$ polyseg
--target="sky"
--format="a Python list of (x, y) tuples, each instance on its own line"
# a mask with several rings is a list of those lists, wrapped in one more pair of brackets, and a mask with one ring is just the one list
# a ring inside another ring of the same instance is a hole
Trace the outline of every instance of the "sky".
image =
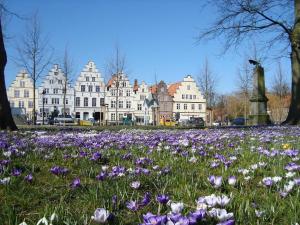
[[(237, 90), (237, 70), (247, 58), (245, 55), (251, 55), (251, 43), (245, 43), (237, 49), (233, 49), (224, 54), (222, 40), (196, 41), (200, 31), (204, 29), (214, 21), (217, 12), (214, 8), (208, 7), (203, 8), (204, 0), (83, 0), (9, 0), (6, 5), (9, 10), (26, 18), (38, 10), (39, 17), (43, 35), (49, 40), (49, 44), (54, 50), (54, 56), (52, 62), (60, 64), (66, 45), (73, 61), (74, 71), (73, 80), (75, 81), (80, 72), (89, 60), (93, 60), (103, 76), (107, 73), (107, 65), (114, 54), (116, 45), (118, 45), (121, 51), (126, 57), (127, 72), (131, 81), (137, 78), (139, 82), (144, 81), (149, 84), (153, 84), (157, 81), (163, 80), (167, 83), (180, 82), (186, 75), (190, 74), (196, 79), (201, 73), (205, 59), (209, 62), (210, 68), (217, 78), (217, 92), (224, 94)], [(6, 31), (9, 37), (6, 46), (8, 61), (6, 68), (6, 86), (8, 87), (14, 79), (20, 69), (14, 61), (17, 57), (16, 47), (25, 31), (28, 21), (15, 17), (11, 17), (7, 26)], [(266, 84), (270, 86), (277, 67), (277, 60), (269, 60), (264, 63)], [(290, 83), (290, 62), (286, 58), (281, 60), (282, 67)], [(48, 73), (49, 68), (43, 74), (44, 76)]]

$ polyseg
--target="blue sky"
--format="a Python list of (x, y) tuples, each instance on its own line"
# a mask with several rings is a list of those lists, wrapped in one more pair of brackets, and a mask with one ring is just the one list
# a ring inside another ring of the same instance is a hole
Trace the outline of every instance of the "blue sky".
[[(243, 62), (244, 54), (251, 54), (250, 45), (246, 43), (240, 47), (238, 51), (234, 49), (221, 56), (223, 48), (221, 40), (196, 43), (196, 38), (200, 30), (212, 23), (216, 13), (213, 8), (202, 9), (204, 1), (196, 0), (80, 0), (8, 0), (7, 7), (12, 11), (21, 15), (29, 15), (38, 10), (43, 33), (49, 38), (49, 43), (55, 50), (55, 58), (54, 63), (59, 63), (58, 59), (63, 57), (64, 49), (67, 44), (74, 63), (74, 80), (88, 61), (93, 59), (104, 76), (107, 63), (114, 53), (115, 45), (119, 45), (121, 50), (126, 56), (128, 70), (130, 79), (143, 80), (151, 84), (155, 83), (155, 73), (158, 81), (163, 79), (168, 83), (176, 82), (182, 80), (185, 75), (190, 74), (196, 79), (200, 72), (206, 57), (209, 61), (211, 69), (218, 77), (217, 91), (221, 93), (228, 93), (236, 89), (236, 80), (237, 69)], [(15, 46), (26, 27), (26, 21), (13, 17), (7, 27), (7, 33), (13, 38), (8, 41), (6, 47), (9, 58), (6, 70), (6, 86), (11, 83), (20, 69), (10, 60), (16, 56)], [(275, 61), (268, 60), (265, 64), (267, 86), (271, 81), (277, 66)], [(282, 62), (284, 71), (290, 81), (290, 67), (288, 59), (283, 59)]]

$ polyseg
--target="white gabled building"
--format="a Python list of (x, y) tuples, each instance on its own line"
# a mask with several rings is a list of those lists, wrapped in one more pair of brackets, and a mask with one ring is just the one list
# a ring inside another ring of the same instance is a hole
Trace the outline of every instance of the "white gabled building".
[[(64, 101), (64, 85), (66, 81), (66, 78), (64, 74), (57, 64), (55, 64), (48, 74), (43, 80), (38, 90), (39, 96), (38, 106), (39, 114), (42, 118), (43, 106), (43, 98), (44, 100), (44, 109), (45, 117), (49, 116), (54, 110), (58, 110), (58, 114), (63, 114), (64, 104), (63, 99)], [(74, 90), (71, 84), (67, 84), (66, 97), (65, 105), (66, 109), (65, 114), (74, 116)], [(42, 94), (44, 90), (46, 94)]]
[(134, 108), (134, 113), (135, 121), (137, 125), (146, 125), (146, 122), (152, 121), (152, 113), (149, 113), (148, 109), (147, 111), (147, 106), (144, 104), (145, 100), (149, 95), (150, 94), (150, 90), (148, 86), (144, 81), (139, 85), (137, 79), (136, 81), (135, 79), (133, 88), (134, 98), (133, 106)]
[[(33, 94), (34, 93), (33, 86), (33, 81), (25, 70), (21, 70), (17, 75), (15, 79), (11, 84), (8, 89), (7, 92), (8, 99), (12, 108), (19, 108), (21, 109), (23, 114), (27, 116), (28, 119), (31, 119), (33, 115), (33, 101), (34, 103)], [(36, 91), (36, 106), (38, 101), (38, 95)]]
[(168, 88), (169, 95), (173, 97), (173, 117), (176, 117), (176, 114), (179, 114), (180, 120), (187, 120), (192, 117), (202, 117), (206, 121), (206, 101), (204, 97), (200, 91), (195, 81), (190, 74), (183, 78), (183, 81), (169, 85)]
[(133, 89), (127, 76), (123, 73), (119, 73), (118, 75), (113, 75), (111, 79), (108, 82), (107, 87), (106, 85), (105, 102), (107, 103), (108, 109), (107, 113), (107, 117), (106, 117), (109, 123), (117, 123), (117, 120), (122, 122), (123, 121), (123, 117), (129, 117), (133, 118), (135, 110), (134, 107), (134, 96)]
[(103, 121), (104, 117), (104, 97), (105, 85), (104, 80), (101, 75), (94, 62), (93, 61), (89, 61), (82, 71), (78, 77), (74, 88), (75, 90), (75, 117), (82, 120), (88, 120), (89, 118), (93, 118), (97, 121), (99, 120)]

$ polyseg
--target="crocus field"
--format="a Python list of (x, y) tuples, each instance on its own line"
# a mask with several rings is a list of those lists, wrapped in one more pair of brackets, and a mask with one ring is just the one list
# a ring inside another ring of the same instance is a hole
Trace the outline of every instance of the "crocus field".
[(238, 128), (191, 130), (151, 130), (125, 129), (117, 131), (73, 130), (49, 131), (36, 131), (0, 132), (0, 225), (59, 224), (113, 224), (176, 225), (201, 224), (205, 225), (258, 224), (294, 225), (300, 223), (300, 127), (272, 127)]

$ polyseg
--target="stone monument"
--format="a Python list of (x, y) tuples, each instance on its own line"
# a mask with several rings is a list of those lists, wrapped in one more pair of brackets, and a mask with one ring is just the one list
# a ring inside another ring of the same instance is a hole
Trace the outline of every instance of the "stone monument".
[(268, 99), (265, 94), (265, 87), (264, 70), (262, 66), (258, 62), (253, 60), (249, 60), (249, 63), (255, 65), (254, 69), (253, 70), (253, 87), (252, 94), (250, 100), (250, 112), (249, 121), (251, 125), (266, 125), (271, 123), (270, 118), (267, 112), (267, 103)]

